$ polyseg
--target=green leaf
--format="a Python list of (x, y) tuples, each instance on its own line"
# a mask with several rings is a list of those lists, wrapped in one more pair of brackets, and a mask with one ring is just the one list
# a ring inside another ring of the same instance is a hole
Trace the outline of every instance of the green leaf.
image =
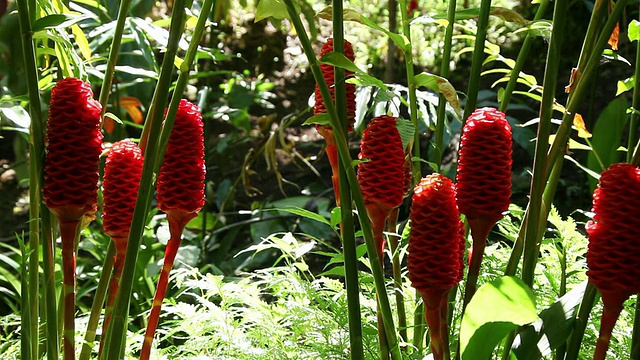
[(523, 325), (529, 324), (538, 320), (533, 291), (520, 280), (514, 277), (503, 277), (480, 287), (469, 303), (462, 320), (460, 336), (462, 359), (489, 359), (493, 350), (509, 332)]
[(617, 83), (617, 87), (616, 96), (617, 96), (621, 94), (634, 88), (635, 84), (635, 76), (632, 76), (628, 78), (623, 80), (619, 80)]
[(379, 25), (370, 19), (363, 15), (361, 15), (360, 19), (363, 24), (369, 27), (380, 31), (384, 33), (404, 52), (408, 50), (410, 45), (408, 39), (403, 35), (401, 35), (391, 32), (387, 29)]
[[(518, 13), (512, 10), (506, 8), (500, 7), (492, 6), (490, 12), (491, 15), (497, 16), (504, 20), (508, 22), (517, 23), (521, 25), (526, 25), (530, 22), (523, 17)], [(480, 8), (470, 8), (468, 9), (459, 10), (455, 12), (455, 20), (467, 20), (479, 17), (480, 12)], [(443, 13), (432, 16), (435, 19), (446, 19), (448, 14)]]
[(304, 125), (310, 125), (314, 124), (325, 125), (331, 125), (331, 118), (329, 114), (327, 113), (318, 113), (308, 118), (303, 124)]
[(356, 74), (362, 85), (372, 85), (385, 90), (387, 89), (387, 86), (380, 80), (368, 74), (357, 67), (354, 63), (341, 53), (332, 52), (323, 56), (321, 60), (324, 63), (342, 68), (350, 71)]
[(292, 214), (297, 215), (326, 224), (331, 226), (331, 222), (323, 216), (305, 209), (297, 207), (289, 207), (287, 208), (263, 209), (263, 211), (280, 211), (287, 212)]
[(568, 155), (565, 155), (564, 158), (575, 164), (578, 167), (584, 171), (594, 179), (597, 181), (600, 177), (600, 174), (594, 171), (579, 163), (579, 162)]
[[(596, 122), (592, 132), (591, 144), (593, 151), (588, 153), (587, 167), (596, 172), (600, 173), (602, 169), (600, 164), (594, 152), (598, 154), (605, 169), (610, 165), (620, 161), (620, 155), (617, 150), (621, 143), (622, 136), (624, 132), (628, 118), (627, 111), (629, 104), (625, 97), (618, 97), (609, 103), (605, 109), (600, 114)], [(597, 181), (590, 177), (589, 182), (592, 192), (597, 185)]]
[[(361, 23), (361, 13), (356, 10), (347, 8), (343, 10), (343, 21), (353, 21)], [(316, 13), (316, 17), (327, 20), (332, 21), (333, 19), (333, 8), (331, 5), (324, 8)]]
[[(67, 14), (51, 14), (38, 19), (34, 23), (32, 29), (33, 32), (37, 32), (43, 30), (50, 29), (58, 27), (66, 27), (87, 17), (84, 16), (74, 16)], [(67, 21), (72, 21), (68, 24)]]
[(283, 0), (260, 0), (257, 5), (255, 17), (255, 22), (271, 17), (278, 19), (284, 19), (289, 17), (286, 5)]
[[(0, 115), (2, 115), (17, 127), (19, 128), (28, 129), (30, 125), (30, 118), (29, 114), (25, 109), (18, 105), (8, 107), (4, 107), (0, 106)], [(0, 120), (3, 118), (0, 116)]]
[(639, 39), (640, 39), (640, 23), (639, 21), (634, 19), (630, 23), (628, 27), (628, 36), (630, 41), (635, 41)]
[(436, 92), (444, 95), (446, 100), (453, 108), (458, 116), (462, 117), (460, 105), (458, 96), (455, 89), (448, 80), (440, 76), (424, 72), (415, 76), (416, 86), (423, 86), (428, 88)]
[(403, 147), (405, 150), (409, 143), (413, 139), (415, 132), (415, 128), (412, 123), (408, 120), (400, 118), (398, 118), (396, 124), (399, 133), (402, 140)]
[(540, 313), (540, 319), (533, 323), (524, 327), (518, 333), (512, 346), (512, 349), (518, 360), (536, 360), (548, 355), (555, 349), (566, 342), (573, 329), (574, 318), (575, 312), (583, 297), (588, 282), (585, 280)]

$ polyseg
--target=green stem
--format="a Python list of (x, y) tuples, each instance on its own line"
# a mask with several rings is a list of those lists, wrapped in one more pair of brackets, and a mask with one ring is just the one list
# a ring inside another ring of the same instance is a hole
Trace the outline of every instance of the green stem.
[[(358, 277), (358, 263), (355, 238), (355, 228), (352, 207), (351, 193), (344, 169), (339, 168), (338, 172), (339, 194), (341, 213), (341, 229), (343, 244), (343, 253), (345, 264), (345, 282), (347, 294), (351, 359), (364, 359), (361, 312), (359, 299), (360, 295)], [(346, 93), (345, 72), (342, 68), (334, 67), (335, 104), (343, 131), (347, 133), (347, 112)], [(333, 0), (333, 24), (334, 52), (344, 53), (343, 0)]]
[[(636, 138), (638, 123), (638, 113), (640, 106), (640, 86), (634, 86), (632, 101), (632, 109), (629, 127), (629, 134), (627, 150), (627, 162), (633, 163), (637, 166), (640, 162), (640, 141), (636, 143)], [(634, 73), (635, 79), (640, 79), (640, 41), (636, 43), (636, 56), (635, 71)]]
[[(602, 52), (627, 3), (627, 0), (618, 0), (615, 5), (597, 40), (588, 51), (584, 51), (587, 45), (586, 40), (583, 49), (583, 53), (587, 54), (588, 58), (584, 67), (578, 67), (571, 90), (562, 122), (557, 131), (555, 139), (548, 153), (549, 159), (554, 159), (563, 153), (567, 143), (574, 115), (581, 103), (590, 82), (600, 61)], [(593, 12), (592, 21), (597, 17), (596, 12), (601, 12), (600, 17), (607, 10), (605, 4), (605, 10), (600, 10), (597, 2)], [(548, 163), (544, 174), (550, 173), (552, 163)], [(587, 35), (587, 39), (593, 37), (588, 33), (593, 29), (590, 25)]]
[(424, 302), (420, 301), (421, 297), (420, 293), (416, 289), (416, 301), (419, 302), (416, 307), (414, 314), (413, 340), (412, 342), (413, 346), (417, 349), (417, 354), (423, 354), (423, 349), (424, 335), (426, 330), (425, 321), (425, 309)]
[(528, 206), (529, 214), (526, 218), (527, 222), (523, 223), (524, 229), (524, 254), (522, 278), (525, 283), (532, 286), (534, 278), (534, 273), (538, 255), (537, 250), (541, 235), (538, 224), (546, 219), (546, 213), (542, 220), (542, 197), (548, 178), (544, 169), (554, 164), (554, 157), (547, 159), (548, 140), (550, 135), (553, 106), (557, 81), (559, 62), (563, 52), (562, 44), (563, 40), (564, 25), (566, 20), (568, 0), (557, 0), (554, 7), (553, 28), (548, 51), (543, 85), (544, 89), (541, 102), (539, 115), (540, 119), (536, 141), (532, 181), (530, 192), (530, 200)]
[(94, 296), (89, 317), (83, 345), (80, 353), (79, 360), (88, 360), (91, 358), (92, 348), (94, 347), (94, 343), (96, 332), (109, 283), (110, 277), (113, 267), (115, 251), (115, 246), (113, 241), (111, 241), (107, 250), (103, 264), (99, 281)]
[(27, 0), (18, 0), (17, 3), (23, 53), (25, 65), (26, 82), (29, 96), (29, 113), (31, 118), (30, 127), (29, 151), (31, 155), (29, 161), (29, 174), (30, 178), (29, 197), (29, 267), (28, 271), (29, 275), (28, 292), (23, 292), (23, 304), (29, 308), (22, 308), (23, 324), (22, 328), (23, 334), (21, 340), (23, 349), (30, 348), (29, 353), (24, 354), (24, 359), (37, 358), (39, 341), (38, 324), (39, 253), (40, 227), (40, 216), (41, 196), (40, 191), (43, 178), (44, 148), (44, 138), (38, 81), (38, 76), (31, 24), (36, 19), (35, 2), (30, 9)]
[(184, 0), (176, 0), (172, 17), (167, 48), (161, 69), (161, 73), (154, 94), (151, 107), (148, 113), (143, 134), (146, 132), (145, 142), (140, 144), (144, 151), (144, 161), (139, 190), (130, 231), (120, 287), (116, 300), (111, 324), (106, 335), (105, 345), (106, 343), (105, 359), (120, 360), (126, 334), (128, 313), (132, 293), (138, 253), (151, 203), (154, 191), (153, 179), (155, 175), (157, 146), (159, 142), (159, 136), (162, 129), (162, 116), (171, 82), (171, 75), (173, 71), (175, 55), (182, 32), (184, 21)]
[[(450, 73), (451, 50), (454, 24), (455, 20), (456, 0), (449, 0), (447, 14), (447, 26), (445, 32), (444, 46), (440, 72), (440, 76), (444, 78), (448, 78)], [(437, 171), (440, 171), (444, 149), (444, 135), (446, 116), (446, 99), (444, 95), (440, 93), (439, 98), (437, 112), (437, 119), (435, 137), (434, 162), (437, 166)]]
[(409, 146), (412, 147), (412, 157), (416, 159), (412, 162), (413, 178), (413, 183), (417, 184), (422, 177), (421, 172), (421, 162), (417, 159), (420, 159), (420, 137), (418, 120), (417, 97), (416, 93), (417, 87), (415, 77), (413, 54), (411, 41), (410, 22), (408, 18), (406, 0), (399, 0), (400, 8), (402, 32), (406, 39), (406, 45), (401, 48), (404, 54), (409, 96), (409, 111), (412, 124), (415, 130), (413, 140)]
[(477, 24), (477, 31), (475, 40), (474, 49), (468, 84), (467, 97), (463, 119), (463, 124), (477, 106), (477, 95), (479, 90), (482, 65), (484, 61), (484, 54), (486, 34), (491, 6), (491, 0), (481, 0), (480, 11)]
[[(28, 296), (21, 296), (21, 307), (22, 311), (21, 318), (21, 325), (23, 329), (21, 336), (21, 350), (20, 354), (22, 359), (28, 360), (33, 358), (37, 360), (37, 353), (32, 356), (31, 339), (31, 334), (30, 329), (31, 317), (29, 312), (23, 310), (29, 308), (29, 300)], [(21, 254), (20, 268), (21, 290), (21, 294), (28, 294), (28, 280), (27, 259), (28, 253), (22, 238), (18, 236), (18, 241), (20, 246)]]
[(104, 73), (104, 79), (101, 87), (99, 101), (102, 104), (101, 117), (107, 112), (107, 107), (112, 83), (122, 38), (124, 27), (131, 2), (131, 0), (121, 0), (119, 8), (116, 26), (114, 32), (112, 44), (110, 50), (106, 69)]
[(58, 360), (59, 356), (59, 339), (57, 323), (58, 324), (56, 295), (55, 266), (54, 254), (55, 242), (52, 232), (52, 219), (50, 211), (46, 207), (42, 207), (41, 212), (43, 239), (42, 245), (43, 259), (45, 312), (47, 321), (46, 328), (47, 360)]
[(578, 313), (575, 319), (574, 327), (573, 331), (568, 340), (567, 352), (564, 360), (577, 360), (579, 355), (582, 342), (591, 311), (595, 303), (598, 292), (595, 286), (589, 282), (585, 290), (582, 301), (579, 308)]
[[(520, 72), (525, 62), (529, 57), (529, 51), (533, 42), (536, 37), (532, 35), (528, 31), (521, 47), (513, 69), (511, 71), (509, 80), (505, 88), (500, 104), (499, 111), (506, 112), (510, 102), (511, 97), (519, 79)], [(545, 12), (550, 2), (549, 0), (542, 0), (540, 3), (535, 15), (533, 21), (539, 20)]]
[(300, 17), (295, 8), (292, 0), (284, 0), (290, 19), (296, 30), (310, 65), (311, 70), (318, 85), (327, 109), (336, 138), (341, 163), (346, 173), (358, 214), (359, 222), (363, 232), (374, 279), (374, 283), (378, 296), (386, 333), (388, 337), (390, 351), (392, 359), (401, 359), (393, 317), (386, 290), (384, 277), (372, 233), (370, 222), (354, 169), (351, 163), (351, 158), (346, 140), (346, 135), (340, 124), (338, 115), (332, 100), (329, 88), (324, 80), (322, 72), (312, 46)]
[[(407, 330), (407, 324), (402, 283), (402, 277), (400, 257), (399, 244), (400, 239), (399, 236), (393, 235), (389, 235), (388, 238), (391, 255), (395, 297), (398, 316), (398, 324), (400, 340), (404, 342), (408, 341)], [(391, 213), (388, 219), (387, 229), (390, 234), (395, 234), (397, 231), (397, 224), (399, 208), (395, 208)]]
[(630, 360), (640, 360), (640, 299), (640, 295), (636, 295), (636, 302), (633, 326), (632, 338), (630, 352)]

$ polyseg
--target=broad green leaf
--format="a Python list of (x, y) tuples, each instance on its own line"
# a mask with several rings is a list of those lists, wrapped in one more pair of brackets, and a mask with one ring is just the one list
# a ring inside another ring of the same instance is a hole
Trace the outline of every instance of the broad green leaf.
[(630, 23), (628, 27), (628, 36), (630, 41), (635, 41), (639, 39), (640, 37), (640, 23), (639, 21), (634, 19)]
[(330, 125), (331, 123), (331, 118), (328, 113), (318, 113), (308, 118), (303, 124), (304, 125), (310, 125), (314, 124), (325, 125)]
[(396, 126), (402, 140), (403, 148), (407, 149), (406, 148), (411, 140), (414, 138), (415, 132), (415, 128), (410, 120), (398, 118), (397, 121)]
[(332, 52), (323, 56), (320, 60), (324, 63), (342, 68), (351, 71), (356, 74), (361, 81), (363, 85), (372, 85), (385, 90), (387, 89), (386, 85), (380, 80), (374, 77), (369, 75), (356, 66), (352, 61), (342, 54), (337, 52)]
[(30, 125), (30, 118), (29, 114), (25, 109), (18, 105), (6, 107), (2, 106), (0, 108), (0, 113), (8, 120), (13, 123), (16, 127), (21, 128), (28, 129)]
[(257, 5), (255, 17), (255, 22), (271, 17), (278, 19), (284, 19), (289, 17), (286, 5), (283, 0), (260, 0)]
[(75, 17), (71, 15), (65, 14), (51, 14), (38, 19), (33, 23), (32, 30), (33, 32), (37, 32), (43, 30), (54, 28), (60, 26), (67, 21), (79, 17)]
[[(186, 226), (187, 229), (200, 230), (204, 227), (208, 230), (212, 230), (215, 222), (215, 216), (210, 215), (205, 212), (198, 212), (198, 216), (189, 221)], [(206, 217), (206, 226), (205, 223), (205, 215)]]
[(424, 72), (415, 76), (416, 86), (423, 86), (428, 88), (436, 92), (444, 95), (446, 100), (451, 105), (458, 116), (462, 117), (459, 100), (458, 96), (454, 87), (450, 84), (448, 80), (442, 77), (428, 73)]
[(512, 349), (518, 360), (536, 360), (548, 355), (554, 350), (564, 343), (573, 330), (574, 317), (577, 307), (580, 304), (586, 288), (587, 280), (577, 286), (540, 313), (540, 319), (532, 324), (526, 326), (519, 331), (512, 346)]
[[(627, 111), (629, 104), (625, 97), (618, 97), (609, 103), (599, 116), (592, 131), (591, 145), (593, 149), (599, 156), (605, 168), (612, 164), (621, 161), (620, 154), (616, 151), (621, 144), (622, 138), (628, 118)], [(600, 164), (597, 158), (593, 152), (589, 152), (587, 162), (587, 167), (596, 172), (600, 173), (602, 169)], [(595, 188), (598, 182), (590, 177), (589, 182), (592, 192)]]
[(518, 278), (506, 276), (481, 286), (469, 303), (463, 316), (460, 333), (462, 360), (477, 359), (489, 359), (493, 350), (509, 332), (521, 326), (532, 323), (538, 320), (533, 291)]
[(401, 35), (391, 32), (383, 27), (379, 25), (370, 19), (363, 15), (361, 15), (360, 19), (363, 24), (372, 28), (380, 31), (384, 33), (404, 52), (408, 51), (409, 42), (407, 38), (403, 35)]

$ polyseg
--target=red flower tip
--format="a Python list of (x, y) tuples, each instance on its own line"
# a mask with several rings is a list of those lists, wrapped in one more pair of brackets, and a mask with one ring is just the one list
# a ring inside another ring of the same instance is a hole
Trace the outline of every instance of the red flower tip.
[(493, 108), (481, 108), (474, 111), (467, 120), (464, 127), (460, 147), (456, 189), (458, 205), (461, 213), (465, 214), (468, 219), (481, 219), (492, 226), (502, 217), (502, 213), (509, 209), (511, 190), (512, 138), (511, 127), (503, 113)]
[[(355, 120), (355, 84), (346, 83), (346, 90), (347, 118), (347, 130), (352, 132)], [(320, 67), (323, 73), (324, 78), (329, 87), (332, 99), (335, 99), (335, 71), (333, 65), (321, 64)], [(324, 101), (322, 98), (318, 85), (316, 84), (314, 93), (315, 97), (314, 114), (323, 113), (327, 112)], [(355, 58), (351, 43), (345, 40), (344, 39), (344, 55), (353, 62)], [(333, 51), (333, 38), (329, 38), (321, 49), (320, 58), (325, 55)], [(326, 132), (330, 127), (326, 125), (315, 125), (318, 131), (325, 139), (328, 136)], [(354, 73), (349, 71), (345, 71), (345, 77), (348, 77)]]
[(185, 222), (196, 216), (204, 205), (204, 185), (205, 173), (204, 154), (203, 123), (202, 116), (198, 107), (183, 98), (180, 103), (165, 155), (158, 178), (157, 191), (158, 208), (171, 216), (176, 216)]
[(384, 115), (372, 119), (363, 133), (359, 158), (367, 160), (358, 165), (358, 179), (367, 208), (373, 205), (386, 209), (390, 211), (401, 204), (403, 200), (405, 176), (405, 155), (400, 135), (396, 127), (397, 118)]
[(104, 202), (103, 215), (103, 226), (106, 234), (115, 239), (118, 252), (124, 251), (129, 233), (139, 187), (143, 164), (143, 157), (141, 149), (130, 140), (121, 140), (113, 145), (107, 157), (103, 177), (103, 198)]
[(96, 207), (99, 175), (99, 158), (102, 151), (102, 142), (103, 136), (100, 130), (101, 114), (101, 104), (92, 99), (93, 95), (90, 85), (77, 78), (66, 78), (59, 81), (52, 89), (45, 139), (46, 157), (44, 168), (45, 175), (43, 187), (43, 199), (46, 205), (61, 222), (79, 221)]
[(589, 279), (603, 294), (618, 294), (617, 299), (611, 303), (621, 303), (631, 295), (640, 292), (640, 269), (638, 265), (640, 261), (640, 231), (638, 227), (640, 220), (640, 169), (630, 164), (614, 164), (601, 174), (598, 186), (593, 195), (593, 220), (587, 223), (586, 230), (589, 236), (589, 242), (587, 254), (588, 275)]
[[(410, 231), (407, 263), (409, 276), (413, 286), (427, 299), (441, 295), (443, 289), (449, 289), (462, 280), (464, 265), (463, 256), (465, 245), (463, 224), (460, 220), (455, 198), (454, 186), (451, 180), (443, 175), (437, 173), (424, 177), (415, 188), (410, 211), (411, 227)], [(439, 299), (431, 299), (435, 304)]]

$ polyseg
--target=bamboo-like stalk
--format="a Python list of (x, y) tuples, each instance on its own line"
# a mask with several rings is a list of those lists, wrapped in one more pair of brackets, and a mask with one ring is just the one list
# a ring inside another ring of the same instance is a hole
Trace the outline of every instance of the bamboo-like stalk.
[(55, 242), (52, 231), (52, 217), (48, 207), (41, 207), (42, 234), (43, 236), (42, 246), (43, 258), (44, 287), (45, 312), (47, 321), (46, 324), (46, 334), (47, 360), (58, 360), (59, 346), (59, 339), (56, 295), (55, 266), (54, 256)]
[(310, 65), (311, 70), (321, 93), (335, 133), (342, 167), (345, 171), (352, 191), (352, 195), (358, 212), (359, 222), (363, 232), (374, 279), (374, 283), (378, 294), (381, 312), (384, 319), (385, 330), (388, 336), (389, 346), (392, 359), (397, 359), (401, 358), (392, 314), (386, 290), (383, 272), (379, 264), (379, 259), (372, 234), (370, 222), (358, 183), (354, 168), (352, 166), (345, 133), (340, 124), (336, 109), (331, 99), (330, 91), (326, 83), (305, 29), (294, 5), (292, 0), (284, 0), (291, 21), (296, 30)]
[[(341, 221), (340, 228), (343, 245), (343, 252), (345, 267), (345, 285), (347, 294), (351, 359), (355, 360), (364, 359), (364, 353), (362, 335), (362, 325), (360, 303), (360, 294), (358, 276), (358, 263), (355, 239), (355, 229), (352, 208), (351, 193), (344, 169), (339, 166), (338, 173), (333, 175), (338, 176), (339, 195), (339, 202), (341, 210)], [(334, 67), (335, 104), (343, 131), (347, 134), (347, 114), (345, 72), (342, 68)], [(333, 0), (333, 12), (332, 16), (333, 24), (334, 52), (344, 53), (343, 0)]]
[(567, 348), (565, 360), (574, 360), (578, 359), (580, 349), (591, 311), (599, 294), (595, 286), (589, 282), (586, 287), (583, 297), (576, 316), (573, 330), (567, 342)]
[(400, 258), (399, 243), (400, 238), (394, 234), (397, 232), (397, 224), (399, 208), (394, 208), (388, 218), (387, 230), (391, 235), (388, 236), (389, 247), (391, 252), (392, 271), (394, 284), (394, 291), (396, 302), (396, 307), (398, 315), (398, 324), (400, 340), (404, 342), (408, 341), (406, 312), (402, 284), (402, 278)]
[[(533, 171), (528, 208), (529, 212), (526, 223), (523, 223), (524, 239), (524, 253), (522, 277), (523, 281), (531, 287), (533, 283), (535, 267), (537, 262), (538, 252), (537, 253), (539, 239), (541, 235), (538, 224), (540, 223), (543, 212), (541, 209), (542, 205), (542, 197), (548, 178), (547, 173), (543, 170), (550, 164), (554, 163), (554, 158), (547, 159), (548, 140), (551, 132), (551, 123), (559, 63), (562, 53), (562, 42), (567, 12), (568, 0), (557, 0), (554, 5), (553, 28), (549, 46), (543, 83), (544, 88), (539, 113), (539, 121), (536, 141)], [(546, 221), (546, 212), (544, 216)]]
[[(445, 30), (445, 34), (442, 58), (440, 72), (440, 76), (444, 78), (448, 78), (450, 73), (451, 47), (452, 43), (453, 31), (455, 20), (455, 15), (457, 0), (449, 0), (447, 12), (447, 26)], [(444, 151), (444, 135), (446, 116), (446, 99), (444, 95), (440, 93), (439, 98), (437, 112), (437, 119), (435, 137), (435, 145), (433, 162), (437, 165), (438, 171), (441, 171), (442, 159)]]
[[(79, 356), (79, 360), (90, 360), (92, 349), (96, 334), (96, 330), (99, 322), (100, 316), (109, 284), (114, 261), (115, 249), (114, 241), (111, 241), (108, 247), (103, 264), (101, 273), (92, 304), (89, 317), (83, 345)], [(102, 338), (107, 334), (103, 332)]]
[[(629, 135), (627, 149), (627, 162), (631, 163), (635, 162), (636, 164), (640, 162), (639, 146), (640, 142), (636, 143), (636, 138), (638, 123), (638, 113), (640, 105), (640, 90), (638, 86), (634, 86), (632, 101), (632, 109), (629, 127)], [(636, 79), (640, 79), (640, 41), (636, 41), (636, 59), (634, 75)]]
[(121, 0), (118, 12), (116, 26), (114, 30), (113, 40), (111, 46), (102, 84), (99, 99), (102, 106), (101, 117), (107, 112), (107, 107), (116, 65), (122, 38), (125, 23), (131, 2), (131, 0)]
[[(105, 359), (119, 359), (124, 349), (124, 340), (126, 335), (128, 312), (132, 291), (138, 253), (151, 203), (153, 197), (154, 187), (153, 179), (155, 175), (158, 151), (164, 152), (167, 147), (161, 148), (157, 147), (162, 126), (162, 110), (166, 105), (174, 64), (175, 57), (184, 24), (185, 13), (184, 8), (185, 0), (176, 0), (170, 26), (168, 43), (159, 78), (145, 124), (146, 133), (145, 142), (139, 144), (144, 153), (144, 160), (139, 191), (133, 216), (127, 247), (120, 288), (117, 296), (111, 323), (107, 333), (105, 342), (107, 349), (103, 355)], [(192, 63), (186, 63), (189, 68)]]
[(477, 96), (479, 89), (482, 65), (484, 61), (484, 50), (489, 17), (491, 5), (491, 0), (482, 0), (481, 3), (479, 16), (477, 22), (477, 30), (474, 47), (472, 62), (469, 77), (467, 92), (467, 99), (464, 113), (462, 121), (464, 123), (471, 113), (475, 110), (477, 102)]
[[(502, 99), (500, 103), (499, 110), (506, 113), (511, 97), (519, 79), (519, 75), (521, 70), (529, 56), (529, 51), (535, 37), (530, 34), (530, 32), (527, 32), (514, 66), (510, 73), (510, 77), (504, 90)], [(549, 0), (541, 0), (535, 15), (534, 16), (533, 21), (539, 20), (546, 11), (550, 2)]]

